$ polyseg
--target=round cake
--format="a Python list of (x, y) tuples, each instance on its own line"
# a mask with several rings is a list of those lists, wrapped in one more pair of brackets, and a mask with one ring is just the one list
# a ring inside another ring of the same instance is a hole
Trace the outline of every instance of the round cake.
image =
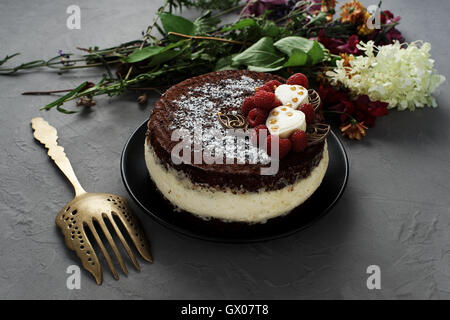
[[(327, 169), (329, 161), (326, 140), (307, 146), (302, 152), (291, 152), (276, 163), (277, 170), (270, 174), (263, 173), (264, 169), (272, 167), (274, 160), (265, 149), (255, 145), (245, 134), (247, 127), (243, 128), (245, 138), (239, 139), (239, 135), (225, 127), (218, 116), (222, 114), (236, 116), (240, 114), (243, 101), (255, 93), (255, 89), (274, 79), (284, 83), (284, 79), (275, 75), (243, 70), (227, 70), (203, 75), (186, 80), (168, 89), (156, 103), (148, 124), (148, 129), (145, 141), (145, 158), (148, 170), (153, 181), (163, 196), (177, 208), (205, 219), (218, 219), (228, 222), (262, 223), (272, 218), (286, 214), (309, 198), (320, 185)], [(211, 161), (204, 155), (211, 155), (216, 160), (221, 156), (223, 161)], [(180, 133), (190, 136), (180, 145), (184, 137)]]

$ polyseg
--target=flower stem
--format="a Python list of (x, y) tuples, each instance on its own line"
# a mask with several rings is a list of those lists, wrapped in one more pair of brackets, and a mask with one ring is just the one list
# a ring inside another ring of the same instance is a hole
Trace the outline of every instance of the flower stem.
[(188, 35), (176, 32), (169, 32), (168, 34), (182, 37), (190, 39), (210, 40), (225, 42), (242, 45), (246, 44), (245, 43), (240, 41), (233, 40), (221, 38), (204, 36), (198, 36)]
[(50, 95), (55, 93), (59, 93), (70, 92), (74, 90), (72, 89), (64, 89), (62, 90), (44, 91), (33, 91), (23, 92), (22, 95)]
[(234, 11), (242, 8), (246, 6), (245, 4), (240, 4), (242, 5), (238, 5), (234, 7), (232, 7), (221, 12), (220, 12), (217, 14), (211, 17), (213, 18), (217, 18), (227, 14)]
[(251, 0), (247, 2), (244, 6), (240, 13), (239, 17), (238, 21), (239, 20), (244, 16), (245, 12), (249, 7), (257, 2), (257, 0)]
[(109, 61), (104, 63), (105, 62), (98, 63), (94, 63), (78, 66), (69, 66), (61, 67), (60, 70), (77, 69), (95, 67), (100, 66), (104, 66), (105, 64), (111, 64), (118, 63), (122, 60), (112, 60), (114, 61)]
[[(312, 7), (312, 3), (311, 3), (307, 1), (298, 1), (296, 5), (289, 13), (282, 17), (274, 21), (278, 24), (286, 20), (299, 14), (303, 13), (307, 11)], [(303, 5), (305, 5), (306, 6), (302, 8)]]

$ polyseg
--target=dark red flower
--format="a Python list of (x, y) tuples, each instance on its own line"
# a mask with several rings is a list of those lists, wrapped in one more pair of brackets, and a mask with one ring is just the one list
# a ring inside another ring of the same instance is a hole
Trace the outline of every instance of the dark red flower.
[(326, 48), (330, 50), (331, 53), (337, 55), (341, 53), (345, 53), (357, 55), (360, 54), (359, 49), (355, 46), (359, 43), (359, 39), (357, 35), (352, 35), (345, 41), (341, 39), (334, 38), (330, 38), (326, 37), (324, 29), (321, 29), (318, 34), (317, 42), (318, 41), (323, 44)]
[(341, 90), (338, 90), (328, 84), (325, 84), (320, 86), (318, 92), (324, 106), (326, 106), (330, 107), (340, 103), (345, 100), (349, 100), (347, 93)]
[(371, 33), (368, 38), (368, 40), (374, 40), (376, 45), (386, 45), (391, 44), (395, 41), (399, 41), (401, 43), (405, 42), (405, 40), (400, 31), (393, 27), (390, 29), (380, 37), (380, 33), (381, 33), (385, 32), (381, 29)]
[(394, 17), (393, 12), (392, 14), (389, 10), (385, 10), (381, 12), (381, 14), (380, 19), (382, 24), (387, 24), (398, 23), (401, 19), (401, 17), (400, 16)]
[(375, 121), (377, 117), (384, 116), (388, 114), (388, 108), (387, 110), (388, 103), (377, 101), (375, 102), (371, 101), (367, 95), (361, 95), (354, 101), (347, 101), (345, 104), (344, 112), (350, 114), (360, 122), (364, 122), (365, 125), (372, 127), (375, 125)]
[(371, 101), (367, 95), (361, 95), (355, 100), (351, 99), (347, 91), (343, 90), (338, 90), (328, 84), (325, 85), (321, 85), (318, 92), (321, 98), (323, 105), (323, 109), (336, 112), (341, 113), (340, 119), (342, 124), (346, 124), (350, 120), (355, 119), (359, 122), (364, 122), (364, 124), (370, 127), (374, 126), (377, 117), (388, 115), (387, 103), (377, 101), (375, 102)]
[(385, 10), (381, 12), (381, 16), (380, 19), (382, 24), (386, 24), (387, 21), (393, 19), (394, 17), (394, 16), (389, 10)]
[(385, 35), (388, 44), (390, 44), (392, 43), (396, 40), (402, 43), (403, 42), (405, 42), (405, 40), (401, 33), (398, 29), (395, 28), (391, 28)]
[(348, 38), (346, 43), (337, 47), (337, 50), (339, 50), (339, 53), (346, 53), (355, 55), (359, 54), (359, 51), (357, 47), (355, 46), (359, 43), (359, 39), (357, 35), (353, 35)]
[(332, 54), (336, 54), (337, 56), (341, 51), (337, 48), (340, 46), (345, 45), (345, 43), (343, 40), (334, 38), (330, 38), (326, 37), (324, 29), (321, 29), (318, 34), (318, 36), (317, 41), (323, 44)]

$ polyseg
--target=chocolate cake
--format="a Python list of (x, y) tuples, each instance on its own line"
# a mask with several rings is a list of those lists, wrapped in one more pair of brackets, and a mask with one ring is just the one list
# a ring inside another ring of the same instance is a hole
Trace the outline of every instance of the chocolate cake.
[[(273, 175), (261, 175), (261, 169), (268, 167), (273, 160), (263, 148), (258, 148), (247, 138), (243, 144), (233, 144), (237, 138), (235, 134), (229, 134), (218, 119), (218, 114), (238, 114), (244, 99), (254, 94), (256, 88), (271, 80), (286, 81), (276, 75), (242, 70), (229, 70), (206, 74), (186, 80), (168, 89), (156, 103), (149, 122), (145, 146), (145, 156), (150, 175), (162, 194), (175, 206), (203, 218), (215, 218), (227, 221), (237, 221), (251, 223), (264, 222), (268, 219), (287, 213), (307, 199), (320, 185), (328, 165), (328, 154), (325, 140), (307, 147), (304, 151), (297, 153), (292, 152), (278, 162), (279, 170)], [(202, 132), (200, 143), (193, 134), (191, 153), (187, 162), (175, 163), (172, 150), (181, 142), (173, 139), (173, 135), (176, 130), (192, 133), (196, 130)], [(195, 163), (195, 154), (205, 152), (224, 154), (223, 163)], [(218, 140), (210, 132), (219, 132), (223, 134), (223, 141)]]

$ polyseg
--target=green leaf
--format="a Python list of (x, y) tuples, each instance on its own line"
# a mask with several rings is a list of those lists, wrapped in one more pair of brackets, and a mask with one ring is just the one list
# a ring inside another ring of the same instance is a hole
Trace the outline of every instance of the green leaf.
[(266, 67), (272, 65), (277, 62), (283, 57), (278, 53), (276, 51), (273, 45), (273, 39), (269, 37), (264, 37), (244, 51), (233, 58), (233, 62), (240, 65), (244, 65), (256, 67)]
[(96, 85), (90, 88), (89, 88), (82, 92), (83, 95), (89, 95), (89, 93), (90, 93), (97, 90), (102, 85), (106, 79), (106, 77), (103, 77)]
[(205, 50), (205, 48), (203, 48), (199, 50), (198, 51), (192, 52), (190, 56), (191, 60), (194, 60), (201, 59), (201, 55), (204, 54)]
[(172, 32), (176, 32), (188, 35), (194, 35), (196, 30), (195, 24), (191, 21), (183, 17), (175, 15), (168, 13), (162, 13), (159, 15), (165, 32), (167, 33)]
[(248, 69), (251, 71), (264, 72), (271, 72), (279, 70), (283, 68), (284, 67), (285, 57), (281, 58), (268, 65), (262, 66), (251, 66), (253, 65), (248, 66)]
[(57, 111), (58, 111), (65, 114), (73, 114), (79, 112), (77, 111), (73, 111), (62, 108), (60, 105), (57, 105), (56, 107)]
[(165, 31), (163, 29), (159, 24), (160, 23), (156, 23), (155, 26), (155, 27), (158, 31), (163, 37), (166, 37), (167, 35)]
[(143, 49), (137, 49), (137, 50), (133, 52), (125, 58), (125, 62), (132, 63), (138, 62), (149, 58), (152, 57), (154, 58), (155, 56), (163, 54), (167, 51), (180, 46), (186, 43), (189, 40), (180, 40), (180, 41), (173, 43), (172, 43), (165, 47), (155, 46), (144, 47)]
[(254, 26), (257, 24), (256, 21), (250, 18), (245, 18), (247, 19), (243, 19), (232, 25), (223, 27), (221, 31), (223, 32), (236, 30), (240, 30), (250, 26)]
[(309, 22), (304, 26), (306, 27), (312, 25), (321, 25), (324, 23), (326, 23), (326, 18), (328, 14), (327, 12), (322, 11), (317, 14), (318, 15), (313, 16)]
[(196, 34), (208, 33), (217, 30), (217, 25), (221, 22), (220, 18), (211, 16), (211, 11), (208, 10), (201, 16), (194, 21)]
[[(182, 47), (184, 45), (190, 41), (188, 40), (181, 40), (179, 41), (171, 44), (165, 47), (163, 51), (157, 55), (153, 56), (148, 66), (150, 67), (158, 65), (171, 60), (173, 59), (182, 53), (186, 50), (186, 46)], [(183, 48), (178, 48), (181, 47)]]
[(191, 60), (200, 60), (212, 62), (212, 61), (216, 61), (216, 58), (210, 54), (206, 53), (205, 52), (205, 48), (204, 48), (200, 50), (192, 53), (191, 56)]
[[(277, 49), (288, 55), (290, 58), (286, 66), (302, 66), (308, 64), (312, 65), (316, 64), (324, 59), (324, 51), (322, 45), (315, 40), (312, 40), (301, 37), (294, 36), (290, 36), (279, 40), (274, 45)], [(300, 52), (306, 54), (308, 61), (303, 61), (304, 57)]]
[(295, 36), (290, 36), (281, 39), (274, 44), (275, 47), (282, 52), (288, 55), (289, 56), (291, 56), (293, 50), (295, 49), (300, 50), (306, 53), (313, 47), (314, 41), (311, 40), (306, 38)]
[(311, 62), (313, 65), (318, 63), (322, 61), (324, 58), (324, 52), (320, 44), (315, 40), (314, 40), (312, 48), (307, 52), (308, 56), (311, 60)]
[(297, 49), (293, 49), (290, 56), (288, 60), (284, 65), (284, 67), (288, 67), (303, 66), (307, 64), (308, 59), (308, 55), (304, 52), (301, 50)]
[(181, 53), (182, 53), (182, 50), (172, 50), (165, 51), (152, 57), (152, 58), (148, 66), (151, 67), (161, 64), (170, 60), (171, 60), (176, 57)]
[(56, 106), (58, 111), (65, 113), (75, 113), (78, 111), (69, 111), (59, 107), (64, 104), (65, 101), (75, 95), (79, 92), (86, 86), (87, 82), (84, 82), (70, 92), (51, 103), (41, 108), (40, 110), (48, 110)]
[(273, 21), (267, 19), (262, 27), (262, 31), (264, 35), (264, 36), (273, 37), (277, 37), (280, 32), (280, 27), (276, 25)]
[(160, 53), (164, 50), (164, 47), (148, 46), (150, 47), (145, 47), (141, 49), (139, 49), (133, 52), (125, 58), (125, 61), (129, 63), (133, 63), (141, 61), (153, 56), (154, 56)]
[(214, 70), (217, 71), (230, 70), (234, 70), (238, 68), (234, 66), (233, 65), (233, 60), (232, 62), (233, 56), (233, 55), (229, 56), (228, 56), (220, 58), (217, 62)]

